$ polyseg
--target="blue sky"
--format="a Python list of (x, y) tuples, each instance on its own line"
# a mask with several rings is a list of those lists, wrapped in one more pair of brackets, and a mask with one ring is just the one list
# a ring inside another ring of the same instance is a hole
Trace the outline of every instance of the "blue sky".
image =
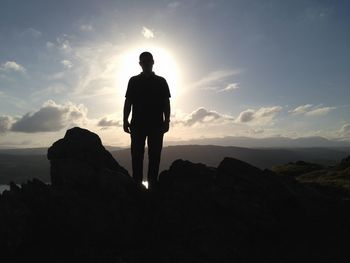
[(139, 73), (137, 57), (140, 51), (149, 50), (154, 53), (156, 74), (162, 75), (168, 80), (172, 95), (172, 127), (165, 140), (184, 140), (194, 138), (233, 136), (264, 137), (277, 136), (293, 137), (318, 136), (339, 140), (350, 140), (350, 105), (349, 101), (350, 61), (350, 20), (349, 16), (350, 4), (346, 0), (300, 1), (257, 0), (225, 1), (110, 1), (75, 0), (67, 1), (13, 1), (1, 0), (0, 25), (0, 147), (25, 147), (48, 146), (64, 135), (66, 129), (75, 126), (85, 127), (99, 134), (105, 144), (124, 146), (129, 144), (129, 137), (122, 132), (121, 123), (123, 101), (128, 78)]

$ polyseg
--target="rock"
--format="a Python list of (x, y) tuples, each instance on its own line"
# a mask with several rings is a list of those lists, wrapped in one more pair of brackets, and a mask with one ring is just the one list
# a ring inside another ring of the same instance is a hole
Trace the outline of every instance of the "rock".
[(168, 170), (162, 172), (159, 176), (159, 181), (160, 187), (164, 190), (168, 191), (168, 188), (177, 189), (177, 191), (186, 190), (184, 189), (196, 191), (201, 187), (207, 187), (213, 184), (216, 174), (216, 169), (212, 168), (200, 163), (195, 164), (191, 162), (179, 159), (174, 161)]
[(219, 204), (230, 210), (235, 209), (237, 214), (243, 215), (249, 224), (253, 224), (262, 228), (272, 228), (284, 220), (290, 220), (295, 219), (296, 214), (302, 212), (302, 208), (297, 198), (286, 185), (292, 185), (296, 181), (283, 183), (280, 178), (272, 172), (267, 170), (263, 171), (249, 164), (239, 160), (231, 158), (225, 158), (218, 167), (217, 176), (217, 189), (215, 197)]
[(120, 166), (108, 151), (104, 148), (98, 135), (87, 130), (76, 127), (67, 131), (63, 139), (61, 139), (54, 143), (48, 150), (47, 156), (51, 164), (51, 181), (53, 186), (78, 187), (87, 189), (92, 188), (96, 191), (96, 186), (105, 185), (101, 182), (104, 180), (111, 180), (104, 177), (116, 176), (118, 183), (128, 184), (132, 184), (132, 181), (126, 169)]
[[(209, 262), (226, 262), (230, 257), (239, 260), (258, 259), (264, 253), (270, 253), (273, 248), (271, 240), (279, 238), (280, 232), (295, 219), (295, 213), (300, 213), (301, 209), (295, 196), (278, 180), (278, 176), (272, 173), (261, 170), (249, 164), (233, 158), (225, 158), (220, 164), (218, 168), (212, 168), (200, 163), (195, 164), (187, 161), (177, 160), (171, 165), (170, 169), (160, 174), (160, 185), (158, 210), (155, 211), (158, 224), (156, 230), (156, 234), (159, 240), (166, 240), (177, 248), (178, 254), (173, 251), (174, 257), (180, 258), (180, 262), (188, 262), (186, 258), (182, 258), (181, 251), (186, 250), (186, 244), (191, 244), (191, 253), (187, 253), (186, 256), (197, 258), (199, 254)], [(261, 243), (264, 239), (264, 244), (257, 247), (249, 247), (251, 242)]]

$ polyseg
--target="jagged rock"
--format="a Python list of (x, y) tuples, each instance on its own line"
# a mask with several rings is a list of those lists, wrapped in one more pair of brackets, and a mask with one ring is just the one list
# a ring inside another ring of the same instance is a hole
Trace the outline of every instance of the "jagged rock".
[(164, 192), (170, 188), (179, 191), (187, 189), (189, 191), (198, 191), (202, 187), (207, 187), (213, 184), (215, 179), (216, 173), (216, 168), (208, 167), (206, 165), (199, 163), (195, 164), (191, 162), (178, 159), (174, 161), (168, 170), (162, 172), (159, 176), (159, 183)]
[(102, 192), (111, 188), (111, 185), (104, 182), (108, 181), (110, 183), (115, 182), (114, 191), (121, 184), (129, 185), (133, 183), (126, 169), (120, 166), (116, 160), (112, 156), (104, 147), (98, 135), (87, 130), (76, 127), (67, 131), (63, 139), (56, 141), (48, 150), (47, 156), (51, 164), (51, 181), (53, 186), (68, 187), (76, 187), (93, 190), (98, 190), (100, 186)]
[(295, 197), (285, 186), (276, 175), (269, 171), (263, 171), (249, 164), (239, 160), (231, 158), (225, 158), (218, 167), (217, 177), (218, 185), (219, 186), (234, 195), (231, 199), (236, 201), (238, 204), (241, 200), (242, 203), (252, 203), (259, 207), (263, 207), (267, 208), (270, 207), (279, 211), (288, 202), (296, 202)]

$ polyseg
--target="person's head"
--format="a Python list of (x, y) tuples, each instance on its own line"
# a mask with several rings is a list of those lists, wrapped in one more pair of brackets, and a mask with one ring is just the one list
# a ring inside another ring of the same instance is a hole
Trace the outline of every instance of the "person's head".
[(142, 68), (144, 72), (151, 72), (153, 67), (154, 62), (152, 54), (149, 52), (142, 52), (139, 57), (139, 63)]

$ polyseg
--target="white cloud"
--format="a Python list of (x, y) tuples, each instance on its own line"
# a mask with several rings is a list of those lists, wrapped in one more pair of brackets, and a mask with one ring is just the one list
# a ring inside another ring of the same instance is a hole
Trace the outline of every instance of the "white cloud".
[(67, 68), (69, 69), (73, 67), (73, 65), (71, 61), (69, 60), (62, 60), (61, 63), (63, 65)]
[(305, 104), (307, 105), (302, 105), (297, 107), (293, 110), (289, 111), (291, 113), (295, 115), (302, 114), (304, 114), (310, 110), (311, 107), (312, 109), (313, 105), (311, 104)]
[(0, 116), (0, 134), (2, 134), (8, 131), (9, 131), (9, 130), (11, 126), (12, 118), (9, 116)]
[(122, 125), (121, 121), (114, 120), (107, 118), (109, 117), (105, 117), (100, 120), (99, 121), (97, 125), (98, 126), (105, 128), (112, 127), (121, 127)]
[(223, 122), (228, 121), (232, 121), (235, 119), (230, 116), (221, 114), (215, 111), (208, 110), (202, 107), (197, 109), (191, 113), (187, 116), (186, 116), (184, 121), (180, 120), (174, 122), (177, 123), (181, 123), (186, 126), (192, 126), (196, 124), (207, 123), (211, 123), (220, 121)]
[(153, 38), (155, 37), (153, 31), (150, 29), (144, 26), (143, 27), (141, 32), (143, 36), (147, 39)]
[(228, 84), (224, 89), (218, 90), (221, 92), (228, 91), (232, 91), (238, 89), (239, 89), (239, 87), (238, 83), (232, 83)]
[(0, 70), (9, 71), (13, 71), (20, 72), (24, 73), (26, 70), (23, 66), (14, 61), (8, 61), (4, 63), (0, 66)]
[(58, 131), (64, 128), (84, 124), (87, 118), (87, 108), (81, 104), (77, 105), (70, 102), (60, 105), (49, 99), (38, 111), (32, 113), (28, 113), (23, 116), (15, 121), (12, 126), (10, 130), (17, 132), (31, 133), (42, 132), (49, 132)]
[(253, 120), (254, 118), (255, 111), (251, 109), (247, 109), (249, 110), (246, 110), (242, 112), (241, 112), (236, 120), (236, 122), (243, 123), (249, 122)]
[[(242, 71), (239, 70), (217, 70), (219, 71), (214, 71), (209, 73), (208, 75), (196, 82), (191, 85), (192, 87), (197, 88), (202, 88), (204, 89), (210, 87), (216, 86), (220, 86), (222, 83), (222, 82), (227, 80), (228, 78), (238, 74)], [(234, 84), (236, 83), (231, 83)]]
[[(237, 118), (233, 117), (229, 115), (223, 114), (216, 111), (208, 110), (206, 108), (202, 107), (195, 110), (189, 114), (184, 116), (183, 113), (180, 117), (174, 116), (172, 117), (173, 121), (172, 122), (173, 125), (181, 124), (185, 126), (194, 126), (198, 124), (221, 124), (219, 125), (228, 124), (247, 124), (249, 123), (261, 125), (270, 123), (271, 125), (273, 120), (276, 116), (283, 108), (279, 106), (274, 106), (272, 107), (262, 107), (258, 110), (248, 109), (241, 112)], [(256, 127), (255, 134), (264, 132), (264, 130), (260, 127)]]
[(311, 104), (306, 104), (297, 107), (293, 110), (289, 111), (291, 114), (296, 115), (315, 116), (323, 116), (327, 114), (331, 111), (337, 108), (335, 107), (326, 107), (314, 106)]
[(255, 116), (260, 118), (260, 117), (264, 118), (265, 117), (273, 117), (282, 110), (282, 107), (280, 106), (274, 106), (272, 107), (263, 107), (258, 110), (255, 114)]
[(321, 108), (317, 108), (310, 111), (306, 113), (305, 114), (305, 115), (310, 116), (322, 116), (326, 115), (331, 111), (337, 108), (335, 107), (319, 107)]
[(275, 106), (271, 107), (263, 107), (257, 110), (249, 109), (248, 109), (240, 113), (238, 117), (234, 120), (238, 123), (248, 123), (252, 122), (257, 123), (262, 123), (260, 124), (271, 122), (282, 109), (282, 107), (278, 106)]

